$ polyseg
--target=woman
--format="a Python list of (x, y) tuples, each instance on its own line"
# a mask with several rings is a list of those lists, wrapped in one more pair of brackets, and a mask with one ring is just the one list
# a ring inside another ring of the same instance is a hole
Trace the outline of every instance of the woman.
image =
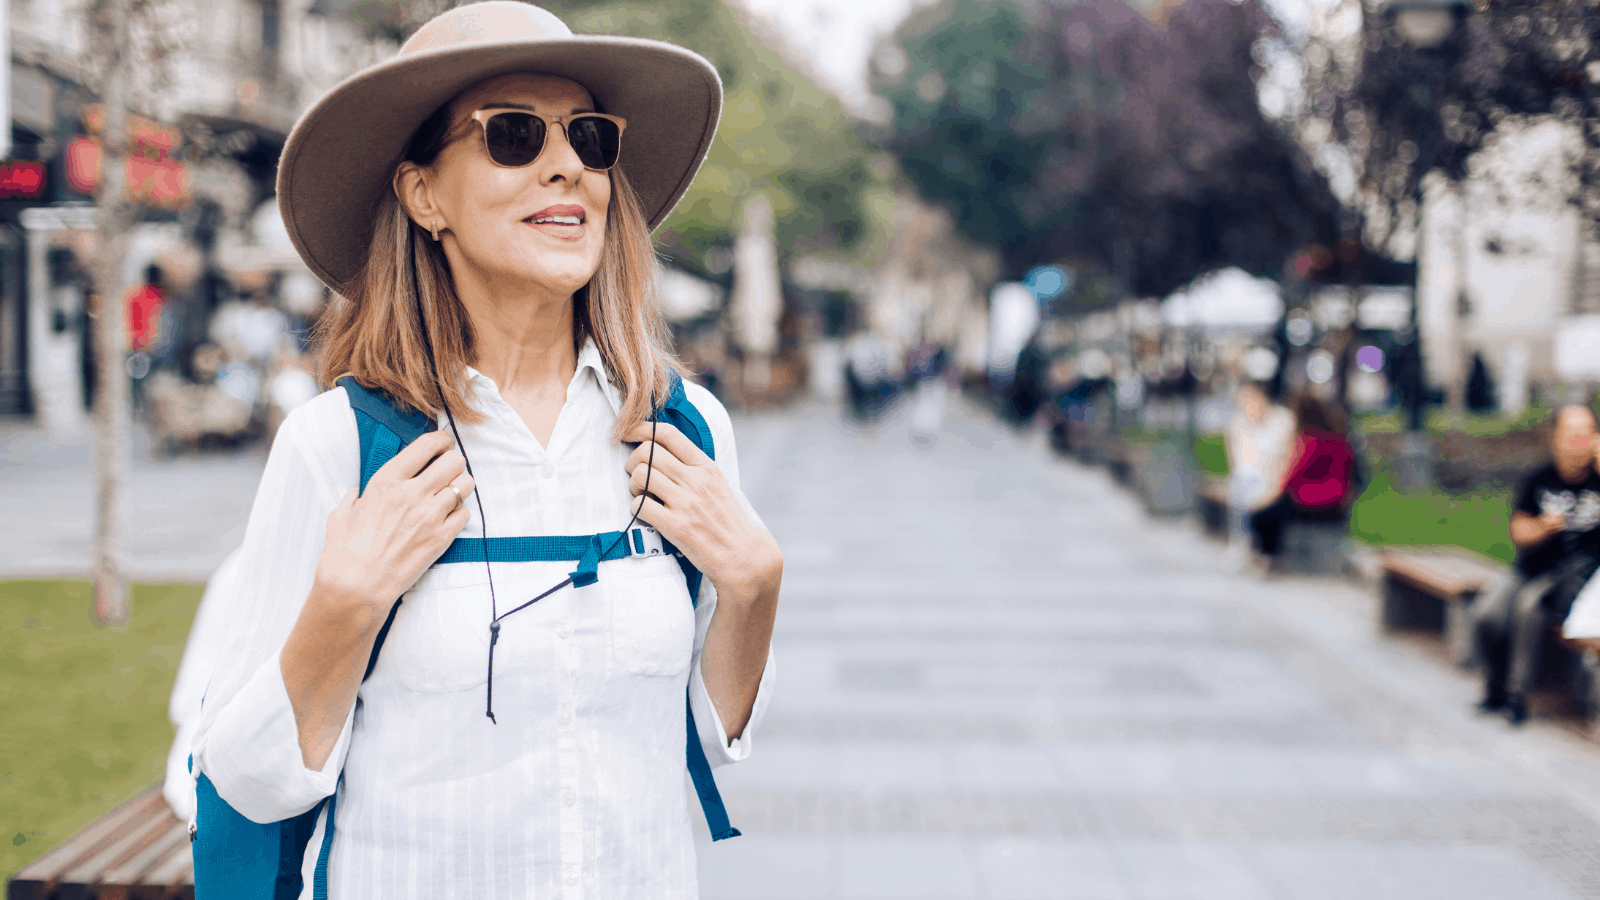
[(1238, 412), (1226, 427), (1225, 436), (1228, 463), (1229, 535), (1229, 558), (1234, 567), (1243, 568), (1249, 561), (1249, 522), (1251, 515), (1277, 499), (1295, 431), (1294, 417), (1287, 409), (1271, 401), (1263, 389), (1253, 382), (1244, 382), (1237, 390)]
[[(716, 440), (715, 462), (669, 425), (647, 421), (671, 387), (674, 368), (652, 294), (654, 260), (649, 234), (692, 180), (713, 135), (722, 93), (713, 67), (683, 48), (632, 38), (575, 37), (549, 12), (516, 2), (489, 2), (455, 9), (424, 25), (393, 59), (342, 82), (298, 122), (280, 162), (279, 196), (286, 226), (306, 264), (341, 295), (322, 330), (322, 380), (346, 375), (436, 419), (440, 426), (395, 455), (358, 496), (358, 431), (343, 387), (295, 409), (278, 433), (251, 516), (240, 561), (238, 615), (209, 687), (194, 760), (232, 808), (259, 823), (300, 815), (337, 790), (336, 828), (325, 875), (331, 897), (695, 897), (695, 862), (684, 766), (686, 692), (703, 750), (715, 764), (743, 759), (772, 687), (771, 641), (782, 555), (741, 494), (729, 419), (709, 392), (686, 386)], [(615, 531), (637, 513), (706, 575), (696, 608), (670, 555), (600, 561), (597, 583), (561, 589), (502, 621), (503, 613), (562, 581), (570, 561), (430, 565), (455, 538), (592, 534)], [(362, 678), (379, 631), (401, 593), (405, 594), (369, 678)], [(302, 867), (310, 891), (314, 852)]]
[(1283, 479), (1281, 493), (1277, 499), (1251, 516), (1250, 522), (1262, 554), (1274, 561), (1279, 555), (1283, 527), (1291, 520), (1339, 521), (1346, 516), (1349, 504), (1354, 501), (1353, 481), (1355, 458), (1353, 449), (1335, 412), (1312, 394), (1301, 391), (1290, 404), (1295, 417), (1297, 434), (1291, 456), (1292, 461)]

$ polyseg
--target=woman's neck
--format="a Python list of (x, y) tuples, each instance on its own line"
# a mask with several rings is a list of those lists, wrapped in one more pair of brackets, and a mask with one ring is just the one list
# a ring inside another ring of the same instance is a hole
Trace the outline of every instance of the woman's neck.
[(461, 286), (460, 297), (474, 328), (474, 368), (495, 382), (501, 394), (540, 397), (564, 393), (577, 365), (573, 339), (572, 296), (563, 297), (534, 289), (515, 292), (496, 292), (485, 286)]

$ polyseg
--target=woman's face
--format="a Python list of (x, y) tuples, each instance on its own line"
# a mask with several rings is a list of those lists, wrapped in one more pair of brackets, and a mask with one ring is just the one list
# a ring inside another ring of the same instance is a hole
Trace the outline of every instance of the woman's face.
[[(565, 298), (587, 284), (597, 270), (604, 244), (611, 188), (608, 172), (585, 169), (559, 126), (549, 126), (543, 151), (530, 165), (510, 169), (492, 163), (484, 145), (483, 127), (470, 119), (476, 110), (506, 107), (563, 117), (596, 108), (586, 89), (566, 79), (531, 74), (502, 76), (485, 82), (463, 94), (452, 105), (449, 116), (451, 139), (422, 177), (437, 212), (442, 243), (459, 288), (462, 278), (477, 280), (495, 293), (519, 294), (531, 288)], [(426, 215), (416, 217), (425, 228), (431, 226)]]
[(1258, 425), (1265, 421), (1268, 408), (1265, 396), (1259, 389), (1248, 385), (1240, 388), (1237, 395), (1239, 406), (1249, 421)]

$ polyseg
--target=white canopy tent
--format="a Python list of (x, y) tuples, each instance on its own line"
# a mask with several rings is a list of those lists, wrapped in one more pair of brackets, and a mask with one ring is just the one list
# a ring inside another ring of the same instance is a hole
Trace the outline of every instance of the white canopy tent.
[(1176, 327), (1194, 327), (1222, 329), (1235, 328), (1251, 329), (1271, 327), (1281, 319), (1284, 307), (1279, 286), (1269, 279), (1253, 277), (1234, 266), (1202, 275), (1161, 302), (1161, 317), (1164, 324)]

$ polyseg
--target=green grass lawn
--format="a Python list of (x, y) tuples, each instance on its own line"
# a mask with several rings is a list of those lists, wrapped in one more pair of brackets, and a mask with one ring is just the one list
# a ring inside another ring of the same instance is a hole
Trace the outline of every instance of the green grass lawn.
[(1391, 486), (1388, 473), (1379, 472), (1358, 499), (1352, 511), (1351, 535), (1374, 544), (1447, 544), (1460, 546), (1509, 563), (1515, 554), (1509, 535), (1511, 493), (1509, 489), (1485, 489), (1467, 494), (1455, 495), (1437, 491), (1409, 494), (1398, 493)]
[(119, 629), (99, 629), (91, 619), (89, 583), (69, 580), (0, 581), (0, 715), (0, 876), (7, 877), (106, 811), (164, 777), (165, 758), (174, 733), (167, 719), (168, 699), (188, 632), (203, 589), (201, 585), (138, 585), (133, 589), (131, 623)]

